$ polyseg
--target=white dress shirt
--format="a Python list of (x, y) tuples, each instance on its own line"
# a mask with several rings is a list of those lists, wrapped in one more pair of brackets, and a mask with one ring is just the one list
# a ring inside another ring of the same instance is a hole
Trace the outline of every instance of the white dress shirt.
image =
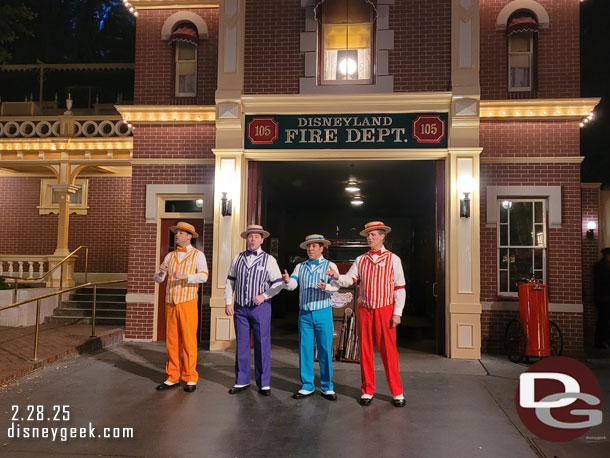
[[(273, 256), (269, 255), (266, 268), (270, 280), (273, 281), (278, 279), (281, 280), (274, 283), (262, 294), (266, 300), (270, 299), (284, 289), (282, 280), (282, 275), (276, 260)], [(236, 262), (241, 253), (238, 253), (233, 259), (229, 270), (227, 280), (225, 286), (225, 291), (224, 296), (225, 300), (225, 304), (233, 304), (233, 299), (234, 287), (235, 281), (230, 278), (236, 276), (235, 268)], [(262, 249), (259, 247), (256, 251), (256, 256), (246, 256), (246, 264), (249, 268), (254, 261), (261, 253)]]
[[(195, 264), (197, 273), (188, 275), (187, 282), (190, 283), (205, 283), (209, 277), (208, 269), (205, 255), (200, 250), (195, 256)], [(178, 261), (180, 262), (188, 255), (191, 250), (196, 249), (189, 244), (186, 248), (187, 252), (181, 251), (175, 251)], [(159, 271), (154, 274), (154, 280), (156, 283), (160, 283), (164, 281), (167, 273), (162, 273)], [(164, 262), (168, 265), (172, 251), (165, 256)]]

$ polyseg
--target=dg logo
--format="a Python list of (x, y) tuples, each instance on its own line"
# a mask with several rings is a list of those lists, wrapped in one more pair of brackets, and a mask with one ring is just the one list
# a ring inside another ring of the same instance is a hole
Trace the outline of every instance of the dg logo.
[(602, 423), (601, 392), (599, 383), (591, 370), (577, 360), (566, 357), (550, 357), (533, 364), (525, 373), (520, 375), (516, 396), (518, 414), (526, 427), (537, 436), (548, 441), (563, 442), (575, 439), (586, 433), (589, 429)]

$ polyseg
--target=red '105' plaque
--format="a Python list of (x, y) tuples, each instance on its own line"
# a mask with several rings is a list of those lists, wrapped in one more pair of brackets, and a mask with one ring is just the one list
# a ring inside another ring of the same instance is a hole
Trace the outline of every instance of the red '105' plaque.
[(259, 118), (255, 118), (248, 123), (247, 130), (248, 138), (252, 144), (256, 145), (259, 144), (273, 144), (278, 137), (278, 124), (273, 117), (263, 117)]
[(440, 143), (445, 136), (445, 122), (439, 115), (420, 115), (413, 121), (412, 128), (412, 137), (419, 143)]

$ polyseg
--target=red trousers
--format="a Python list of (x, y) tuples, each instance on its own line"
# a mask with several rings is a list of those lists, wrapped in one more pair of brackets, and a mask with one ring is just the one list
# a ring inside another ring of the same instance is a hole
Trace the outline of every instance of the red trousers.
[(402, 384), (399, 371), (398, 354), (396, 344), (396, 328), (390, 328), (391, 319), (393, 314), (393, 304), (385, 307), (376, 309), (368, 309), (362, 306), (358, 306), (357, 319), (357, 327), (360, 353), (361, 375), (362, 382), (361, 389), (362, 394), (374, 395), (375, 388), (374, 349), (373, 344), (376, 343), (384, 365), (387, 382), (393, 396), (397, 396), (403, 393)]
[(181, 377), (184, 382), (192, 382), (197, 383), (198, 379), (198, 372), (196, 371), (197, 357), (197, 344), (198, 310), (197, 306), (198, 300), (196, 298), (191, 301), (175, 305), (166, 303), (165, 311), (166, 313), (166, 339), (167, 359), (166, 366), (167, 380), (174, 383), (178, 383)]

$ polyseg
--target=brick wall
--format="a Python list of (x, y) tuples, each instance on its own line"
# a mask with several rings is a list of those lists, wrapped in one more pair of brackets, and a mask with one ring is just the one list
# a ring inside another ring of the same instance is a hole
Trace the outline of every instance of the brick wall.
[(397, 1), (390, 8), (390, 19), (389, 28), (394, 31), (394, 48), (389, 54), (389, 74), (394, 76), (394, 92), (445, 91), (451, 90), (451, 2), (446, 0), (408, 0), (406, 1)]
[(299, 90), (299, 78), (304, 76), (304, 57), (300, 50), (300, 32), (305, 30), (305, 11), (301, 6), (300, 0), (282, 0), (281, 9), (275, 0), (249, 0), (246, 5), (245, 46), (244, 69), (244, 94), (297, 94)]
[[(593, 343), (596, 321), (596, 310), (593, 295), (593, 266), (600, 257), (599, 222), (600, 189), (585, 188), (581, 189), (582, 233), (582, 266), (583, 288), (583, 298), (584, 314), (583, 319), (584, 325), (585, 341), (589, 343)], [(595, 222), (599, 228), (594, 231), (594, 238), (590, 239), (586, 237), (587, 229), (587, 223), (591, 221)]]
[(174, 158), (215, 158), (211, 150), (215, 142), (215, 126), (211, 124), (200, 124), (196, 125), (190, 124), (174, 124), (170, 125), (137, 125), (137, 133), (134, 137), (134, 157), (159, 158), (169, 159)]
[[(70, 215), (69, 226), (69, 247), (71, 251), (81, 245), (89, 246), (89, 272), (110, 273), (127, 273), (129, 203), (131, 191), (131, 182), (129, 177), (89, 177), (88, 206), (88, 215)], [(0, 193), (3, 197), (2, 214), (0, 221), (0, 254), (19, 254), (50, 255), (55, 251), (57, 239), (57, 215), (40, 215), (37, 207), (40, 203), (40, 189), (41, 177), (0, 177)], [(76, 272), (84, 272), (84, 252), (76, 263)], [(18, 235), (24, 231), (28, 234), (27, 238)]]
[(496, 30), (496, 22), (499, 13), (510, 0), (480, 0), (480, 22), (481, 26), (480, 45), (480, 73), (481, 99), (538, 98), (580, 97), (579, 7), (580, 2), (576, 0), (538, 0), (549, 15), (550, 25), (549, 29), (540, 29), (537, 40), (538, 47), (537, 64), (537, 91), (524, 93), (509, 93), (507, 89), (508, 81), (508, 50), (506, 30)]
[[(500, 354), (505, 354), (504, 344), (505, 330), (510, 320), (519, 318), (519, 312), (515, 311), (495, 311), (483, 310), (481, 316), (481, 350), (483, 353)], [(549, 319), (554, 322), (559, 328), (562, 334), (564, 343), (563, 355), (582, 358), (584, 350), (582, 331), (583, 325), (583, 316), (579, 313), (549, 313)]]
[(217, 82), (218, 48), (218, 8), (213, 8), (189, 10), (201, 17), (207, 23), (208, 33), (208, 38), (200, 39), (197, 56), (197, 96), (192, 98), (175, 98), (175, 87), (173, 83), (173, 77), (175, 64), (173, 51), (173, 47), (161, 39), (161, 31), (163, 24), (168, 17), (181, 10), (168, 9), (158, 10), (140, 10), (136, 24), (136, 60), (134, 94), (134, 104), (166, 105), (181, 104), (214, 105)]
[(579, 121), (560, 121), (502, 121), (496, 122), (483, 120), (480, 124), (480, 145), (484, 148), (481, 157), (509, 157), (526, 156), (530, 157), (541, 156), (580, 156), (580, 134)]

